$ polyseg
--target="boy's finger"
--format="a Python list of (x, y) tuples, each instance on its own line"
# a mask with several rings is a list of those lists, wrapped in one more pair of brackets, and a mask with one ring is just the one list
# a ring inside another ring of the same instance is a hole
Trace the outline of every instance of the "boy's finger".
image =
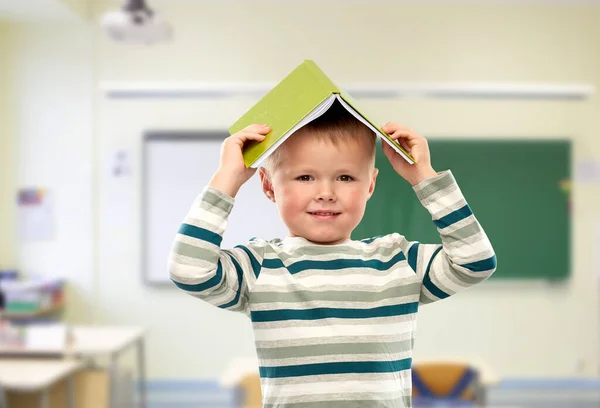
[(266, 137), (265, 134), (262, 134), (254, 132), (241, 132), (237, 134), (236, 135), (237, 138), (243, 141), (248, 140), (262, 140)]
[(247, 141), (252, 140), (261, 141), (265, 139), (265, 135), (259, 134), (258, 133), (244, 132), (243, 131), (233, 135), (224, 142), (227, 143), (234, 143), (239, 146), (242, 147)]
[[(385, 142), (382, 146), (385, 154), (390, 158), (399, 153), (391, 146), (386, 143)], [(398, 143), (402, 149), (403, 149), (408, 152), (410, 152), (410, 150), (404, 142), (403, 144), (401, 139)]]
[(397, 132), (390, 136), (390, 137), (400, 143), (403, 147), (408, 146), (409, 148), (418, 144), (421, 138), (422, 137), (413, 132)]
[(383, 151), (386, 157), (391, 160), (391, 154), (395, 154), (396, 153), (394, 149), (386, 143), (382, 144)]
[(389, 134), (399, 130), (410, 130), (396, 122), (387, 122), (382, 128), (385, 132)]
[(252, 124), (243, 129), (243, 131), (246, 131), (260, 133), (268, 133), (269, 130), (270, 132), (270, 128), (268, 125), (264, 124)]

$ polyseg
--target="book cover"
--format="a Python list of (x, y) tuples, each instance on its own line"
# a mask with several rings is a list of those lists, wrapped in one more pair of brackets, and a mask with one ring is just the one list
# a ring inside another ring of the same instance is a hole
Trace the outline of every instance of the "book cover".
[(412, 157), (375, 124), (368, 119), (356, 108), (356, 104), (348, 94), (340, 90), (318, 66), (313, 60), (305, 60), (273, 88), (228, 129), (233, 134), (252, 124), (266, 124), (272, 129), (261, 143), (253, 141), (244, 146), (243, 156), (246, 167), (255, 167), (262, 162), (273, 148), (275, 148), (290, 135), (293, 130), (316, 109), (334, 95), (339, 95), (363, 120), (368, 122), (375, 131), (410, 162), (415, 162)]

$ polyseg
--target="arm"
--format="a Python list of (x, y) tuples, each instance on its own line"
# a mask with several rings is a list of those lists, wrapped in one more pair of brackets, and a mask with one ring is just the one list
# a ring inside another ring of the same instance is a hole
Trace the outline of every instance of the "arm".
[(227, 225), (227, 219), (233, 207), (235, 196), (241, 187), (254, 173), (257, 169), (246, 168), (243, 160), (242, 149), (245, 142), (249, 140), (262, 141), (270, 129), (264, 125), (252, 125), (226, 139), (222, 145), (219, 168), (213, 176), (210, 183), (194, 203), (177, 234), (170, 254), (168, 267), (171, 280), (181, 289), (192, 295), (224, 309), (240, 311), (248, 314), (248, 299), (249, 287), (255, 280), (260, 270), (264, 248), (259, 242), (255, 241), (246, 246), (238, 246), (230, 250), (221, 250), (222, 237)]
[(429, 303), (442, 299), (480, 282), (488, 278), (496, 270), (496, 256), (488, 239), (464, 198), (451, 172), (447, 171), (438, 174), (431, 165), (431, 159), (427, 140), (412, 130), (394, 122), (390, 122), (382, 128), (412, 154), (419, 165), (411, 165), (398, 154), (389, 145), (383, 144), (383, 150), (396, 172), (412, 185), (420, 201), (430, 213), (442, 239), (442, 245), (421, 244), (402, 240), (400, 245), (408, 260), (409, 264), (418, 275), (422, 282), (420, 303)]
[(262, 261), (263, 247), (255, 242), (229, 250), (221, 250), (220, 246), (227, 223), (227, 218), (233, 206), (234, 199), (214, 187), (208, 186), (197, 199), (187, 215), (176, 236), (169, 258), (169, 276), (176, 286), (193, 296), (204, 300), (220, 308), (247, 313), (248, 287), (256, 280)]
[(421, 290), (420, 303), (424, 304), (443, 299), (487, 279), (496, 270), (496, 256), (489, 240), (464, 198), (451, 172), (447, 171), (418, 183), (413, 188), (424, 207), (429, 211), (442, 239), (442, 245), (422, 244), (415, 242), (406, 242), (403, 248), (410, 265), (423, 282)]

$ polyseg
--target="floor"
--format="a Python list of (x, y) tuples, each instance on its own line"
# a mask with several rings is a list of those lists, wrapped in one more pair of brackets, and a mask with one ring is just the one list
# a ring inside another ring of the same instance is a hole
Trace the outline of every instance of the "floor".
[[(537, 381), (508, 381), (488, 391), (488, 408), (600, 408), (600, 379), (594, 380), (565, 380), (549, 382)], [(185, 381), (175, 382), (151, 382), (148, 387), (148, 403), (146, 408), (237, 408), (236, 396), (233, 392), (221, 389), (217, 384)], [(438, 407), (452, 407), (445, 404)]]

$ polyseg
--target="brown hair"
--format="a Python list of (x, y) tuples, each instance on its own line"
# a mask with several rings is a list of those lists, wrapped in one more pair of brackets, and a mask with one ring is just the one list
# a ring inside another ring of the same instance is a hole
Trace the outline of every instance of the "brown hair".
[[(290, 137), (294, 137), (299, 132), (306, 133), (317, 140), (330, 142), (334, 144), (345, 143), (349, 141), (362, 139), (370, 151), (371, 156), (375, 158), (376, 138), (375, 133), (360, 121), (353, 116), (349, 111), (336, 100), (331, 107), (321, 116), (307, 124), (297, 131)], [(269, 171), (273, 171), (279, 164), (285, 142), (264, 161), (263, 166)]]

